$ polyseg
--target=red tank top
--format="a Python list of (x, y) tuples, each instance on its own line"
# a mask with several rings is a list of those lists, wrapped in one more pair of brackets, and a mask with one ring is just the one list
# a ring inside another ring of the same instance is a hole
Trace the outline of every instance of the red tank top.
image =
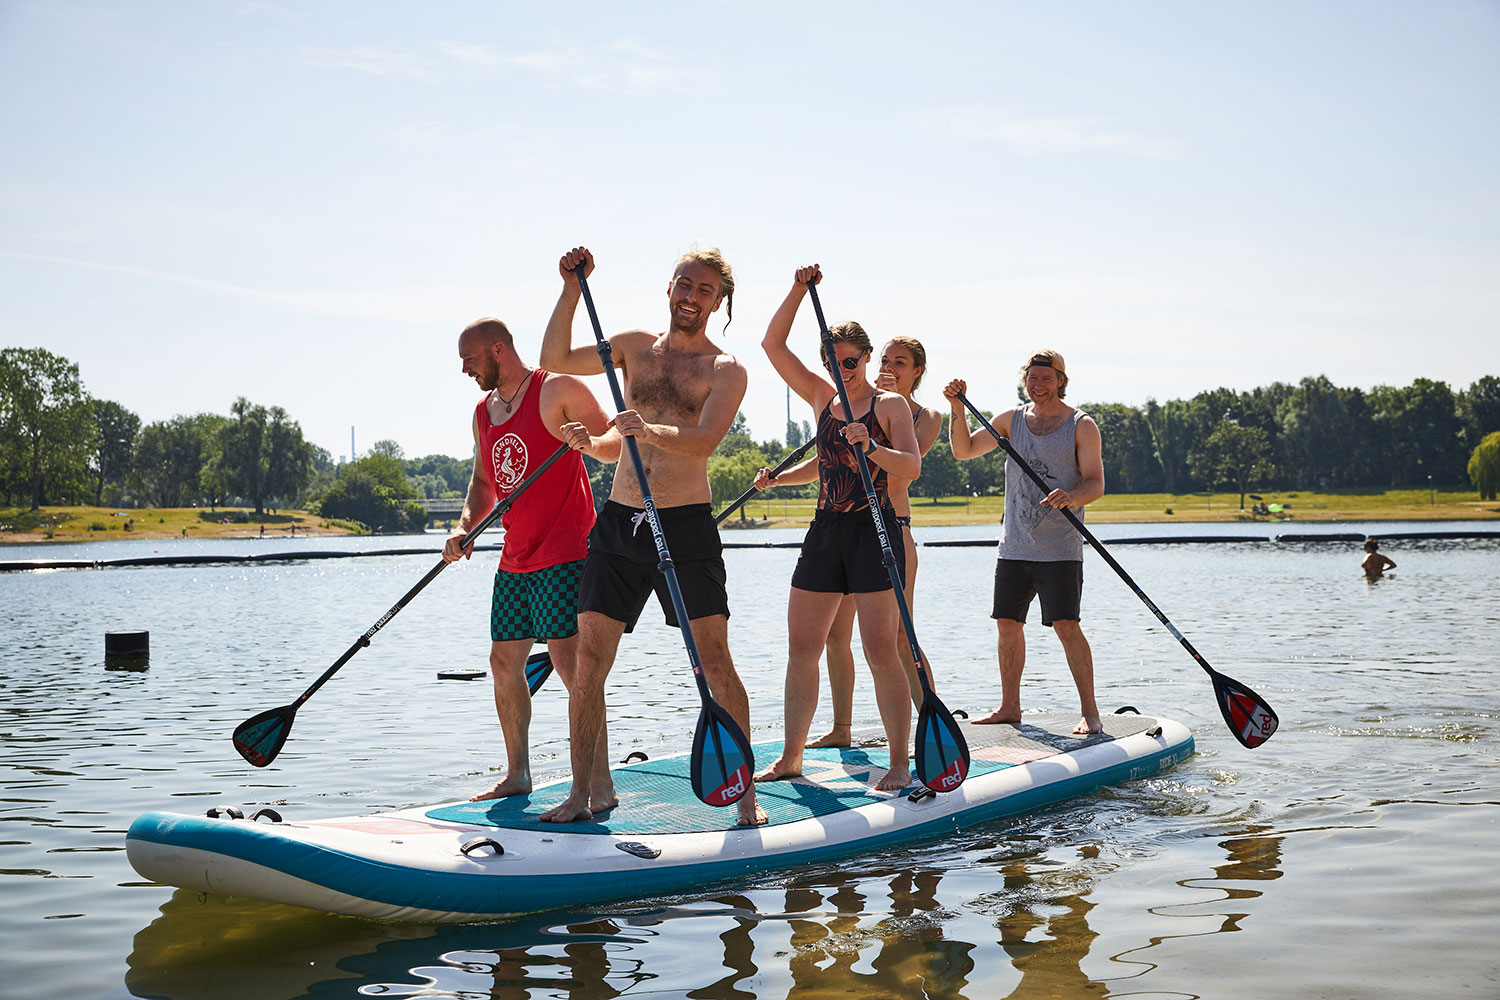
[[(579, 452), (570, 450), (518, 498), (515, 505), (501, 517), (505, 532), (499, 568), (508, 572), (527, 572), (585, 558), (587, 537), (596, 516), (587, 474)], [(501, 425), (491, 425), (486, 405), (488, 395), (480, 400), (475, 411), (480, 444), (477, 458), (495, 489), (497, 501), (504, 498), (563, 443), (545, 426), (540, 413), (540, 393), (548, 372), (537, 369), (516, 413)]]

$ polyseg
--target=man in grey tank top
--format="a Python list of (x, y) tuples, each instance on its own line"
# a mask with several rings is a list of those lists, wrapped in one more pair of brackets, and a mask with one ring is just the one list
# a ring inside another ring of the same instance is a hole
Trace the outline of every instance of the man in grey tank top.
[[(1101, 436), (1093, 419), (1063, 401), (1068, 383), (1063, 356), (1047, 348), (1030, 355), (1021, 370), (1021, 385), (1030, 403), (998, 415), (991, 423), (1052, 489), (1045, 496), (1010, 457), (1006, 462), (1004, 519), (995, 576), (993, 616), (997, 624), (1002, 695), (1000, 707), (977, 723), (1020, 723), (1020, 681), (1025, 662), (1024, 622), (1033, 597), (1040, 597), (1042, 625), (1052, 627), (1062, 645), (1080, 697), (1082, 718), (1075, 730), (1078, 735), (1102, 730), (1094, 693), (1092, 651), (1079, 625), (1082, 581), (1082, 538), (1060, 510), (1070, 507), (1081, 521), (1085, 505), (1104, 495)], [(999, 446), (988, 432), (971, 435), (961, 394), (968, 392), (964, 380), (954, 380), (943, 390), (952, 408), (950, 439), (954, 456), (960, 460), (978, 457)]]

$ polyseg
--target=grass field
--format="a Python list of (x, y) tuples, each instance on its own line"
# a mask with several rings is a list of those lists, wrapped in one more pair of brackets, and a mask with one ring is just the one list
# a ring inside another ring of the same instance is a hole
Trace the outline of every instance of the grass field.
[[(1287, 509), (1285, 518), (1257, 517), (1239, 509), (1239, 494), (1110, 494), (1088, 507), (1087, 516), (1091, 523), (1311, 522), (1401, 520), (1494, 520), (1500, 525), (1500, 501), (1481, 502), (1477, 492), (1416, 489), (1372, 491), (1345, 491), (1329, 493), (1301, 491), (1259, 493), (1266, 503), (1280, 503)], [(912, 499), (913, 526), (937, 526), (999, 523), (1003, 510), (1004, 497), (950, 497), (934, 502), (926, 498)], [(772, 494), (746, 504), (746, 518), (755, 518), (756, 526), (786, 526), (811, 519), (814, 500), (779, 500)], [(737, 515), (726, 522), (726, 527), (741, 525)]]
[[(1091, 523), (1315, 522), (1402, 520), (1500, 520), (1500, 501), (1481, 502), (1477, 492), (1415, 489), (1375, 491), (1309, 492), (1268, 492), (1260, 494), (1266, 502), (1285, 506), (1288, 518), (1256, 517), (1238, 509), (1238, 494), (1109, 494), (1088, 508)], [(0, 509), (0, 543), (146, 538), (287, 537), (292, 535), (321, 535), (353, 533), (349, 526), (296, 510), (258, 516), (244, 508), (151, 508), (45, 507), (38, 511), (16, 508)], [(999, 523), (1003, 509), (1003, 497), (951, 498), (934, 501), (917, 497), (911, 506), (915, 526), (934, 526)], [(726, 527), (795, 526), (812, 518), (814, 500), (780, 500), (773, 494), (746, 504), (746, 523), (737, 514), (724, 523)]]

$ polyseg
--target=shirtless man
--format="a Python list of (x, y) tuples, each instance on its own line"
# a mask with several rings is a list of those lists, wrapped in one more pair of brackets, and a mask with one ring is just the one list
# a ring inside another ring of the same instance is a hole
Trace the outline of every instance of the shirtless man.
[[(1000, 414), (990, 422), (1045, 480), (1058, 486), (1044, 495), (1010, 458), (1006, 461), (1005, 510), (995, 578), (993, 617), (997, 623), (1002, 694), (1000, 707), (976, 723), (1020, 723), (1020, 681), (1025, 662), (1024, 622), (1033, 596), (1040, 597), (1042, 625), (1051, 626), (1061, 643), (1080, 698), (1082, 718), (1073, 732), (1080, 735), (1103, 731), (1095, 698), (1091, 649), (1079, 625), (1082, 581), (1082, 536), (1059, 511), (1070, 506), (1081, 520), (1085, 506), (1104, 495), (1101, 434), (1094, 420), (1063, 401), (1068, 383), (1064, 360), (1055, 350), (1034, 351), (1021, 370), (1022, 386), (1031, 403)], [(971, 437), (961, 393), (966, 395), (966, 383), (961, 379), (950, 382), (943, 392), (951, 404), (950, 438), (953, 455), (960, 460), (977, 457), (999, 447), (987, 430)]]
[[(572, 423), (563, 429), (566, 439), (604, 461), (619, 461), (622, 435), (635, 438), (673, 562), (709, 690), (745, 732), (749, 732), (748, 697), (733, 665), (727, 639), (728, 604), (721, 544), (711, 511), (706, 462), (732, 425), (747, 386), (745, 366), (707, 338), (707, 320), (727, 300), (732, 318), (733, 274), (717, 249), (688, 252), (679, 260), (668, 288), (669, 326), (664, 334), (633, 329), (610, 338), (613, 363), (621, 370), (626, 409), (617, 415), (603, 441), (587, 426)], [(633, 468), (623, 462), (614, 475), (611, 494), (591, 533), (579, 594), (580, 645), (574, 685), (570, 687), (570, 729), (573, 784), (568, 798), (541, 817), (557, 823), (591, 818), (589, 787), (605, 716), (604, 681), (613, 664), (622, 635), (632, 629), (653, 589), (670, 625), (678, 626), (649, 526), (645, 525), (642, 493)], [(592, 338), (587, 346), (572, 347), (572, 326), (581, 291), (574, 269), (583, 266), (585, 278), (595, 270), (591, 252), (580, 246), (563, 255), (558, 265), (564, 284), (544, 337), (541, 360), (547, 368), (577, 375), (602, 374), (603, 367)], [(768, 820), (751, 787), (738, 802), (740, 825), (761, 825)]]
[[(534, 640), (545, 641), (553, 666), (566, 686), (572, 688), (577, 646), (577, 585), (594, 516), (592, 493), (575, 441), (574, 449), (540, 476), (501, 518), (506, 535), (493, 588), (490, 616), (492, 645), (489, 656), (496, 708), (506, 748), (506, 777), (470, 798), (475, 801), (531, 792), (528, 739), (532, 703), (524, 670)], [(608, 420), (593, 394), (580, 379), (533, 368), (523, 361), (504, 322), (487, 317), (470, 324), (461, 334), (457, 346), (463, 369), (485, 392), (471, 419), (475, 448), (474, 467), (461, 517), (442, 549), (447, 563), (471, 556), (473, 547), (461, 548), (462, 537), (560, 446), (564, 424), (586, 426), (603, 435)], [(600, 728), (600, 765), (592, 774), (593, 803), (605, 808), (615, 800)]]

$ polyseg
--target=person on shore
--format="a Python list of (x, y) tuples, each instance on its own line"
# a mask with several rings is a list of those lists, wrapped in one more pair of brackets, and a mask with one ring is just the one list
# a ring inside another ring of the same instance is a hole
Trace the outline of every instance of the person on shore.
[[(852, 646), (856, 603), (850, 594), (843, 595), (824, 648), (833, 712), (831, 732), (806, 744), (810, 748), (851, 746), (851, 737), (855, 670)], [(925, 457), (937, 440), (943, 419), (938, 410), (923, 407), (912, 398), (925, 373), (927, 362), (925, 347), (915, 338), (900, 336), (889, 340), (883, 347), (875, 388), (902, 396), (911, 412), (919, 453)], [(889, 475), (887, 483), (895, 524), (900, 528), (905, 556), (904, 588), (909, 608), (913, 606), (918, 556), (911, 529), (909, 488), (912, 481)], [(769, 469), (761, 469), (755, 480), (756, 489), (818, 481), (818, 460), (815, 455), (773, 478)], [(922, 693), (904, 624), (897, 616), (896, 652), (904, 667), (914, 705), (920, 706)]]
[(1379, 540), (1374, 538), (1368, 538), (1364, 545), (1365, 556), (1361, 564), (1362, 569), (1367, 579), (1372, 580), (1379, 579), (1387, 569), (1396, 569), (1396, 563), (1385, 555), (1379, 552)]
[[(570, 691), (574, 688), (578, 642), (577, 589), (594, 514), (593, 496), (580, 454), (589, 442), (579, 437), (565, 442), (573, 449), (530, 485), (503, 516), (504, 542), (492, 590), (489, 657), (496, 710), (505, 743), (507, 770), (502, 779), (471, 797), (473, 802), (531, 792), (529, 757), (530, 698), (525, 666), (534, 641), (545, 641), (553, 668)], [(461, 546), (463, 536), (563, 444), (563, 426), (583, 426), (602, 436), (609, 422), (594, 396), (582, 380), (532, 367), (523, 361), (504, 322), (486, 317), (468, 325), (458, 339), (462, 369), (486, 393), (476, 405), (471, 423), (475, 452), (474, 467), (461, 516), (445, 543), (442, 558), (449, 562), (471, 557), (473, 546)], [(608, 808), (615, 800), (604, 747), (607, 737), (601, 726), (597, 736), (599, 766), (591, 771), (590, 794), (597, 807)]]
[[(728, 642), (728, 603), (722, 547), (711, 509), (707, 461), (734, 422), (747, 385), (745, 365), (708, 339), (707, 320), (726, 302), (731, 319), (734, 285), (731, 267), (716, 248), (686, 252), (678, 261), (668, 287), (669, 327), (664, 333), (633, 330), (610, 337), (613, 363), (621, 369), (626, 410), (615, 415), (603, 449), (592, 452), (602, 461), (620, 461), (623, 435), (636, 440), (668, 545), (709, 691), (746, 733), (750, 732), (748, 695), (735, 669)], [(588, 786), (605, 717), (604, 683), (625, 632), (632, 631), (653, 589), (670, 626), (679, 626), (649, 527), (635, 470), (626, 463), (615, 472), (609, 498), (591, 532), (580, 588), (578, 680), (570, 695), (572, 788), (565, 801), (542, 815), (546, 821), (567, 822), (592, 817)], [(563, 255), (558, 266), (564, 284), (544, 337), (542, 361), (550, 368), (578, 375), (602, 374), (603, 366), (594, 344), (572, 347), (572, 326), (581, 290), (575, 270), (583, 266), (585, 278), (595, 270), (593, 255), (580, 246)], [(738, 801), (740, 825), (760, 825), (768, 820), (751, 787)], [(592, 428), (573, 424), (564, 431), (579, 447), (600, 449)]]
[[(788, 347), (789, 332), (809, 281), (821, 281), (817, 264), (797, 269), (792, 288), (770, 322), (763, 343), (768, 358), (790, 388), (811, 405), (817, 416), (819, 492), (815, 517), (805, 537), (792, 579), (788, 608), (788, 662), (785, 686), (785, 735), (782, 755), (755, 778), (768, 781), (801, 775), (804, 746), (818, 701), (818, 662), (845, 593), (853, 596), (865, 657), (871, 671), (890, 756), (889, 769), (874, 786), (878, 791), (898, 791), (912, 781), (907, 764), (912, 708), (896, 647), (898, 606), (857, 464), (857, 451), (865, 454), (886, 525), (895, 523), (889, 495), (889, 479), (915, 480), (920, 474), (921, 460), (908, 402), (896, 393), (880, 391), (866, 377), (872, 343), (858, 323), (846, 322), (831, 329), (835, 358), (820, 357), (837, 364), (856, 419), (846, 424), (838, 391), (826, 372), (811, 371)], [(905, 546), (893, 547), (899, 578), (904, 577)]]
[[(1104, 495), (1101, 435), (1094, 419), (1064, 402), (1068, 381), (1063, 357), (1052, 349), (1033, 352), (1021, 370), (1021, 386), (1030, 402), (998, 415), (991, 422), (1042, 479), (1055, 487), (1044, 495), (1011, 457), (1006, 462), (1003, 524), (995, 577), (992, 617), (996, 620), (1002, 693), (1000, 707), (977, 723), (1020, 723), (1020, 683), (1026, 656), (1023, 628), (1033, 596), (1040, 599), (1042, 625), (1052, 627), (1062, 646), (1080, 698), (1082, 718), (1073, 732), (1082, 735), (1103, 730), (1095, 698), (1092, 651), (1080, 627), (1082, 576), (1082, 536), (1060, 511), (1069, 507), (1082, 520), (1085, 506)], [(985, 454), (999, 446), (987, 431), (971, 435), (961, 394), (966, 394), (966, 381), (956, 378), (943, 390), (951, 405), (950, 438), (954, 456), (961, 461)]]

